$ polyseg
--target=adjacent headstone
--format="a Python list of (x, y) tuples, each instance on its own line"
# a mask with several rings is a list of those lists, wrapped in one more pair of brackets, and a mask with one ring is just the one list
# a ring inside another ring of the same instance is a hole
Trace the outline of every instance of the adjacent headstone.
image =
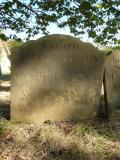
[(10, 67), (11, 63), (10, 65), (10, 60), (8, 58), (8, 54), (9, 56), (10, 52), (6, 43), (7, 42), (5, 42), (1, 40), (0, 41), (0, 72), (3, 76), (4, 75), (10, 74)]
[(70, 36), (62, 35), (49, 35), (34, 41), (30, 41), (24, 44), (16, 50), (14, 54), (12, 54), (12, 65), (11, 88), (11, 115), (12, 119), (17, 121), (42, 122), (46, 120), (51, 120), (55, 121), (62, 120), (71, 120), (90, 119), (94, 117), (98, 108), (101, 94), (101, 89), (103, 76), (104, 66), (104, 54), (96, 48), (90, 44), (81, 42), (79, 39)]
[(112, 51), (110, 54), (106, 55), (106, 61), (105, 65), (106, 75), (106, 79), (107, 95), (108, 99), (109, 109), (111, 113), (111, 117), (116, 118), (118, 118), (120, 115), (120, 51), (116, 50), (117, 51)]

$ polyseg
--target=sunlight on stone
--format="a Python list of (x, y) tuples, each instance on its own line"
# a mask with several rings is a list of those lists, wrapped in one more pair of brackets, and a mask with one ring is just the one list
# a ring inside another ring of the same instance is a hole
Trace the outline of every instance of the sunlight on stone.
[(4, 56), (1, 61), (1, 68), (2, 74), (10, 74), (10, 65), (11, 67), (10, 61), (7, 57), (7, 55), (4, 55)]

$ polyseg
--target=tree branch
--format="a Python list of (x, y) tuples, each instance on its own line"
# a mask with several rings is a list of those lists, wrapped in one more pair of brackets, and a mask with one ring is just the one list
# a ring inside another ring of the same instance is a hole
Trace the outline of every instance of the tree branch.
[[(23, 3), (18, 0), (16, 1), (21, 4), (21, 5), (35, 14), (39, 17), (40, 16), (37, 12), (33, 10), (30, 4), (28, 6), (24, 3)], [(39, 12), (44, 13), (43, 11), (39, 11)]]

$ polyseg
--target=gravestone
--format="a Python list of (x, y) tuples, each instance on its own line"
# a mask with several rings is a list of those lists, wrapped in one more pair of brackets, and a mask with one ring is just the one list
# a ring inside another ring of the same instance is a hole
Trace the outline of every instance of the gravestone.
[(110, 54), (106, 55), (106, 61), (105, 65), (106, 75), (106, 79), (107, 95), (108, 99), (109, 109), (111, 113), (111, 118), (116, 118), (120, 116), (120, 51), (116, 50), (117, 51), (112, 51)]
[(12, 64), (11, 87), (11, 116), (13, 120), (20, 121), (25, 121), (34, 122), (38, 123), (47, 120), (57, 121), (62, 120), (71, 120), (90, 119), (94, 117), (98, 108), (101, 94), (101, 89), (103, 76), (104, 66), (104, 57), (103, 53), (96, 48), (90, 44), (81, 42), (79, 39), (70, 36), (64, 35), (49, 35), (51, 36), (46, 36), (34, 41), (27, 42), (20, 47), (16, 49), (12, 55)]
[(10, 74), (10, 60), (8, 58), (8, 54), (9, 56), (10, 52), (6, 43), (7, 42), (5, 42), (1, 40), (0, 41), (0, 71), (2, 75), (5, 75)]

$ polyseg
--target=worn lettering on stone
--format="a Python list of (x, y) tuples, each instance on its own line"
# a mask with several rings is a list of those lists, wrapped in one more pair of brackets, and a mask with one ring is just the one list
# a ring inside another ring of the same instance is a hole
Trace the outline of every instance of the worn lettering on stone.
[(46, 36), (34, 41), (27, 42), (16, 51), (13, 55), (11, 86), (11, 116), (13, 120), (18, 121), (26, 121), (38, 123), (47, 120), (58, 121), (65, 120), (74, 120), (89, 119), (94, 118), (96, 114), (99, 106), (99, 102), (101, 95), (101, 88), (103, 76), (104, 68), (104, 59), (105, 57), (103, 53), (93, 46), (87, 43), (82, 42), (78, 39), (70, 36), (64, 35), (49, 35), (51, 36)]

